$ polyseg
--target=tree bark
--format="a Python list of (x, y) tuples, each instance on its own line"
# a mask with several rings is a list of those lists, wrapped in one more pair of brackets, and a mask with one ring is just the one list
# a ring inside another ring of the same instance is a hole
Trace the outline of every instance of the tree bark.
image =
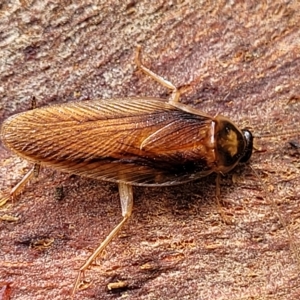
[[(85, 274), (93, 281), (90, 287), (76, 294), (76, 299), (112, 299), (124, 297), (137, 299), (300, 299), (299, 257), (290, 247), (299, 248), (300, 232), (299, 226), (300, 162), (299, 134), (289, 135), (291, 131), (299, 129), (300, 115), (300, 55), (300, 2), (220, 1), (115, 1), (4, 1), (0, 8), (0, 121), (15, 113), (30, 109), (30, 98), (35, 95), (39, 106), (62, 102), (141, 95), (168, 98), (170, 92), (137, 70), (134, 64), (136, 44), (142, 45), (144, 62), (151, 70), (173, 83), (182, 93), (181, 101), (212, 115), (221, 114), (231, 119), (242, 128), (248, 127), (256, 136), (269, 134), (275, 137), (256, 138), (256, 149), (249, 165), (239, 167), (222, 177), (221, 186), (222, 209), (231, 220), (231, 225), (223, 223), (215, 204), (215, 175), (180, 187), (158, 188), (134, 188), (135, 205), (132, 217), (119, 236), (108, 247), (96, 266)], [(79, 268), (91, 253), (122, 217), (116, 185), (68, 175), (45, 168), (38, 180), (28, 185), (17, 199), (1, 207), (0, 216), (0, 279), (11, 284), (11, 299), (68, 299)], [(3, 191), (15, 185), (29, 168), (30, 164), (13, 155), (0, 144), (0, 183)], [(107, 290), (107, 284), (118, 281), (127, 281), (127, 287), (113, 291)]]

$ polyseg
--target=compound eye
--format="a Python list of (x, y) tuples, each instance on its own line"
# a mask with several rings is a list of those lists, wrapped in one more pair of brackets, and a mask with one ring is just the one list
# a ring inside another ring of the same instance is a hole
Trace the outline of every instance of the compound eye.
[(253, 149), (253, 137), (252, 133), (248, 130), (247, 129), (243, 129), (242, 131), (246, 144), (245, 151), (244, 149), (244, 154), (240, 160), (240, 162), (244, 163), (248, 161), (251, 157)]

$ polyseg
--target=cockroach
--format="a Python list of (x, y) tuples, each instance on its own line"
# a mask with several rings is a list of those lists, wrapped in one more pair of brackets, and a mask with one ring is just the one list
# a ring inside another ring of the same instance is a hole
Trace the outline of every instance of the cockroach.
[[(11, 198), (15, 196), (26, 182), (37, 173), (39, 165), (52, 167), (60, 171), (118, 183), (123, 219), (110, 233), (80, 268), (72, 293), (73, 296), (84, 278), (84, 272), (121, 229), (131, 215), (133, 204), (133, 195), (132, 186), (174, 186), (198, 179), (213, 173), (222, 174), (230, 171), (239, 163), (247, 162), (251, 157), (253, 145), (253, 137), (250, 131), (246, 129), (241, 130), (230, 120), (220, 115), (213, 117), (179, 102), (180, 92), (172, 83), (155, 74), (141, 63), (140, 47), (137, 49), (136, 64), (145, 73), (173, 92), (168, 102), (163, 99), (141, 97), (73, 102), (37, 108), (11, 116), (1, 126), (1, 140), (6, 147), (25, 159), (35, 162), (35, 166), (10, 193)], [(219, 188), (217, 183), (217, 199)]]

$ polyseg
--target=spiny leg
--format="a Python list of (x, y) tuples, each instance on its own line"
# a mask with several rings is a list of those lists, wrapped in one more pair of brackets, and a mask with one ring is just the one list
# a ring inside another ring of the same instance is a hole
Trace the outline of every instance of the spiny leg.
[(17, 185), (12, 188), (9, 194), (10, 198), (14, 199), (17, 194), (22, 190), (26, 183), (30, 181), (33, 177), (38, 177), (40, 169), (40, 164), (35, 163), (33, 167), (28, 172), (21, 180)]
[(14, 199), (21, 191), (28, 181), (29, 182), (32, 177), (36, 177), (36, 172), (38, 164), (35, 164), (26, 174), (9, 192), (9, 190), (4, 192), (3, 196), (0, 197), (0, 206), (4, 205), (9, 199), (15, 200)]
[(119, 192), (122, 212), (123, 219), (109, 234), (106, 238), (95, 250), (81, 267), (80, 266), (79, 272), (72, 291), (72, 299), (78, 289), (79, 290), (81, 285), (84, 285), (84, 281), (85, 274), (84, 274), (87, 269), (112, 240), (116, 236), (123, 226), (126, 221), (128, 220), (131, 215), (133, 206), (133, 195), (132, 186), (124, 183), (118, 183)]
[[(40, 169), (40, 165), (39, 163), (35, 163), (33, 167), (28, 172), (11, 190), (5, 193), (3, 197), (0, 198), (0, 202), (1, 204), (0, 206), (5, 204), (9, 199), (13, 199), (19, 194), (26, 184), (28, 182), (34, 177), (37, 178), (39, 174)], [(36, 98), (33, 96), (31, 99), (31, 109), (35, 109), (36, 107)]]
[(174, 102), (174, 104), (178, 102), (180, 97), (180, 91), (170, 82), (166, 80), (162, 77), (156, 74), (152, 71), (143, 65), (141, 61), (141, 46), (139, 45), (138, 44), (135, 58), (135, 62), (138, 68), (140, 69), (149, 76), (156, 81), (161, 84), (165, 87), (170, 89), (171, 91), (172, 89), (172, 95), (169, 101), (172, 105)]
[(31, 103), (31, 109), (35, 109), (37, 107), (36, 103), (36, 99), (35, 96), (32, 96)]

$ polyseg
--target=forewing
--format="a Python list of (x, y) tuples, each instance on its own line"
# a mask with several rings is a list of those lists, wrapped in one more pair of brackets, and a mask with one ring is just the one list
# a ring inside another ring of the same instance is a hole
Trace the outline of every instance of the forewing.
[[(212, 120), (206, 117), (186, 113), (160, 100), (154, 99), (115, 99), (108, 101), (104, 100), (80, 102), (51, 106), (33, 110), (9, 118), (2, 126), (1, 135), (4, 143), (18, 154), (26, 158), (52, 166), (64, 171), (94, 178), (112, 181), (120, 181), (142, 185), (170, 185), (187, 181), (206, 175), (211, 172), (207, 165), (203, 145), (210, 133), (209, 126)], [(199, 157), (196, 170), (190, 163)]]

